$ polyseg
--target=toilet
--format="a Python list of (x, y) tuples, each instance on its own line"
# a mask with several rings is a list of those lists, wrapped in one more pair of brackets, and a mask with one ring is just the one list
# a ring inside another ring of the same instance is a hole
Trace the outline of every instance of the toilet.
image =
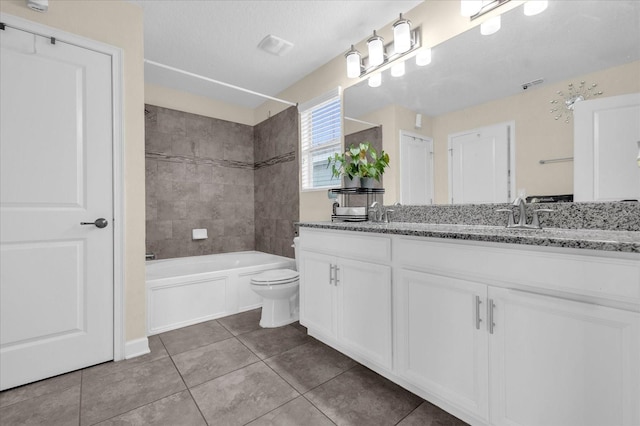
[[(289, 269), (276, 269), (266, 271), (256, 275), (251, 280), (250, 286), (253, 291), (262, 296), (263, 300), (262, 313), (260, 322), (260, 326), (264, 328), (271, 328), (283, 326), (299, 320), (299, 272)], [(298, 270), (298, 236), (294, 240), (294, 248), (296, 267)]]

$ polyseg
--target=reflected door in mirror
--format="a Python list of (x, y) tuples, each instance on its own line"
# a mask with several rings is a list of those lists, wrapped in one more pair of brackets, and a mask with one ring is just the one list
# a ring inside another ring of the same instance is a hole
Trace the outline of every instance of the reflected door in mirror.
[(638, 151), (638, 141), (640, 141), (640, 93), (618, 96), (580, 102), (575, 105), (574, 116), (574, 201), (607, 201), (640, 200), (640, 168), (637, 163)]
[(498, 203), (509, 202), (513, 191), (513, 185), (510, 179), (513, 161), (513, 123), (503, 123), (449, 136), (449, 196), (452, 204), (469, 203)]
[(400, 203), (407, 205), (424, 205), (433, 203), (433, 140), (423, 136), (415, 135), (401, 130), (400, 151), (400, 156), (401, 174), (400, 178), (401, 192)]

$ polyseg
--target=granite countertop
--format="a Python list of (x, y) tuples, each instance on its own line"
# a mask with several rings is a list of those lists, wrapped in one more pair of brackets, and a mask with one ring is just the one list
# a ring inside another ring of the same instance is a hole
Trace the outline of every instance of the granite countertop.
[(549, 228), (538, 230), (516, 229), (508, 229), (504, 227), (477, 225), (437, 224), (400, 222), (383, 223), (363, 222), (302, 222), (298, 225), (303, 227), (402, 235), (491, 242), (585, 249), (633, 253), (640, 253), (640, 231), (612, 231), (585, 229), (569, 229)]

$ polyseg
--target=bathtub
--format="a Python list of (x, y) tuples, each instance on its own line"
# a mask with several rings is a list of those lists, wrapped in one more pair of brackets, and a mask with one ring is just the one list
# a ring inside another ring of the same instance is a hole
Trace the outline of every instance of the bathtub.
[(250, 289), (250, 281), (252, 276), (267, 270), (285, 268), (295, 269), (295, 259), (254, 251), (239, 252), (149, 261), (146, 262), (147, 310), (148, 335), (151, 335), (257, 308), (262, 305), (262, 299)]

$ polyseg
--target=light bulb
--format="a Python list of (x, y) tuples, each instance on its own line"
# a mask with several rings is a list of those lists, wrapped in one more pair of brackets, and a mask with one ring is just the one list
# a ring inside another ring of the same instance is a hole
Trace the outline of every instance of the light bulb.
[(345, 54), (346, 58), (347, 66), (347, 74), (348, 78), (355, 78), (360, 76), (361, 70), (361, 56), (359, 52), (355, 50), (353, 44), (350, 50)]
[(408, 51), (411, 47), (411, 25), (409, 20), (403, 18), (401, 13), (398, 20), (393, 24), (394, 38), (394, 49), (395, 53), (403, 53)]
[(483, 3), (482, 0), (461, 0), (461, 15), (465, 17), (470, 17), (477, 14), (482, 8)]
[(531, 0), (524, 4), (524, 15), (529, 16), (537, 15), (542, 12), (547, 8), (548, 4), (548, 0)]
[(368, 79), (368, 85), (373, 88), (378, 87), (381, 85), (382, 81), (382, 74), (380, 73), (379, 73), (371, 75)]
[(420, 66), (424, 66), (430, 64), (432, 59), (432, 55), (431, 48), (425, 48), (421, 50), (420, 50), (418, 54), (416, 56), (416, 65)]
[(391, 76), (394, 77), (400, 77), (404, 75), (405, 73), (405, 65), (404, 61), (397, 63), (391, 67)]
[(495, 33), (500, 30), (501, 26), (501, 15), (496, 16), (491, 18), (485, 21), (481, 24), (480, 30), (482, 35), (490, 35)]
[(382, 37), (378, 36), (374, 30), (372, 37), (368, 39), (367, 43), (369, 56), (369, 66), (378, 66), (384, 62), (384, 41)]

